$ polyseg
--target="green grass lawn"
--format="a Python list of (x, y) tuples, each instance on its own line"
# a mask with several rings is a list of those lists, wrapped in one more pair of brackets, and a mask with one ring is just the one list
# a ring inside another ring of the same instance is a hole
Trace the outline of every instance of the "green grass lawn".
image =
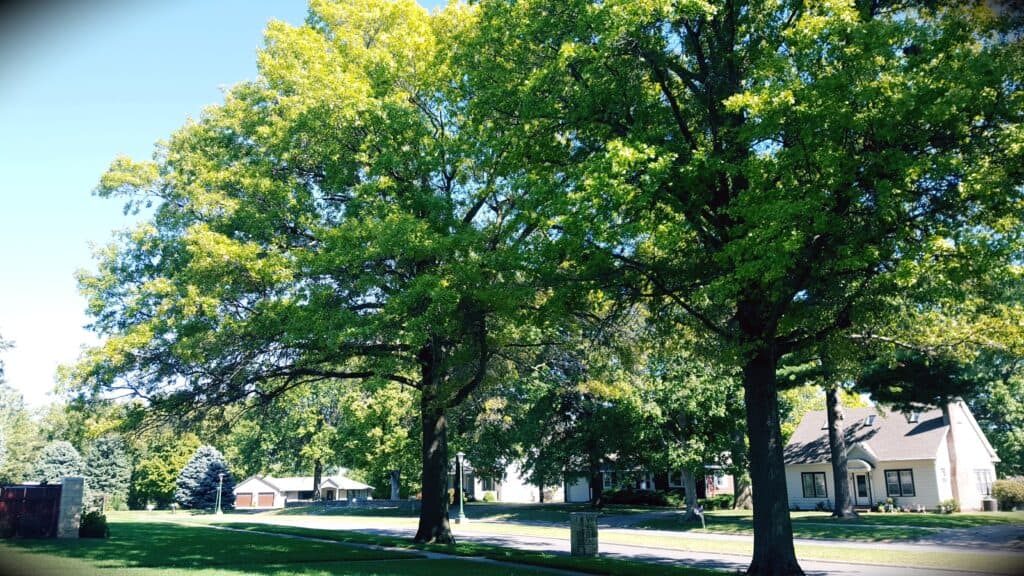
[(374, 507), (363, 507), (330, 506), (312, 504), (308, 505), (291, 507), (259, 513), (263, 515), (300, 516), (322, 516), (387, 517), (418, 517), (419, 513), (409, 509)]
[[(657, 565), (618, 561), (606, 558), (588, 560), (535, 552), (520, 551), (483, 544), (464, 542), (451, 546), (429, 546), (415, 545), (407, 538), (369, 534), (346, 530), (335, 530), (239, 522), (226, 524), (240, 529), (312, 536), (346, 542), (374, 543), (416, 550), (442, 551), (449, 554), (481, 556), (501, 560), (509, 560), (585, 572), (646, 575), (679, 574), (712, 574), (723, 576), (722, 572), (690, 570)], [(1019, 554), (988, 552), (952, 552), (889, 550), (814, 543), (796, 545), (797, 556), (803, 560), (822, 560), (893, 566), (903, 566), (1007, 574), (1017, 573), (1021, 558)], [(605, 532), (600, 535), (601, 542), (747, 556), (752, 555), (752, 543), (746, 541), (711, 540), (695, 535), (666, 536), (616, 532)], [(523, 529), (531, 535), (567, 539), (569, 530), (549, 527), (505, 525), (485, 526), (469, 524), (466, 528), (513, 534), (523, 534)]]
[[(511, 503), (473, 503), (466, 506), (466, 513), (470, 518), (488, 521), (541, 522), (564, 523), (568, 525), (571, 512), (592, 512), (593, 510), (588, 503), (515, 504)], [(610, 505), (605, 507), (599, 512), (602, 518), (614, 516), (629, 516), (646, 512), (672, 510), (671, 508), (657, 507), (641, 507), (621, 505)]]
[[(490, 503), (473, 502), (464, 504), (467, 516), (475, 520), (496, 521), (569, 523), (569, 513), (593, 511), (588, 504), (584, 503), (575, 504), (561, 503), (536, 504)], [(406, 509), (390, 508), (372, 508), (320, 506), (314, 505), (295, 507), (269, 513), (276, 515), (298, 515), (376, 517), (418, 517), (418, 512)], [(600, 514), (604, 516), (616, 516), (631, 515), (646, 512), (672, 510), (668, 508), (635, 507), (614, 505), (605, 507)]]
[[(960, 513), (948, 514), (926, 513), (863, 513), (857, 522), (867, 525), (892, 526), (904, 525), (931, 528), (971, 528), (990, 525), (1007, 524), (1017, 524), (1024, 525), (1024, 511), (1017, 512)], [(817, 520), (837, 522), (837, 520), (829, 518), (826, 513)]]
[(473, 573), (482, 575), (531, 574), (540, 573), (528, 567), (505, 567), (458, 560), (440, 560), (426, 559), (414, 553), (372, 550), (335, 544), (182, 525), (168, 522), (141, 522), (125, 518), (112, 520), (110, 539), (52, 540), (13, 540), (0, 544), (0, 574), (60, 575), (73, 574), (87, 575), (112, 574), (139, 576), (198, 574), (209, 576), (252, 574), (269, 575), (322, 575), (339, 574), (387, 576), (405, 574)]
[(592, 574), (614, 574), (626, 576), (726, 576), (730, 572), (627, 561), (604, 557), (592, 558), (575, 558), (563, 555), (514, 549), (486, 544), (462, 542), (452, 545), (426, 545), (413, 543), (409, 538), (360, 533), (356, 531), (323, 529), (241, 522), (228, 522), (221, 525), (243, 530), (307, 536), (329, 539), (340, 542), (384, 545), (406, 549), (445, 553), (458, 556), (481, 557), (501, 561), (568, 570)]

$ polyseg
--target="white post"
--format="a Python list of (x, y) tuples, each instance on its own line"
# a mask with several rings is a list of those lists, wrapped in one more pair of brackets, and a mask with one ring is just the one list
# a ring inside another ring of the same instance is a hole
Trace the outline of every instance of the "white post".
[(219, 473), (218, 476), (219, 481), (218, 485), (216, 503), (216, 509), (215, 514), (219, 515), (223, 514), (221, 506), (222, 491), (223, 483), (223, 473)]

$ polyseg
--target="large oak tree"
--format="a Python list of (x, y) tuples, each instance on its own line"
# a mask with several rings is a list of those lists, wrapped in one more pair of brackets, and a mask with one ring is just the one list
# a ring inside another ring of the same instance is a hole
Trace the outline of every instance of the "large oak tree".
[(519, 154), (540, 183), (536, 194), (554, 193), (552, 219), (571, 263), (584, 267), (595, 259), (611, 259), (637, 275), (637, 292), (665, 294), (742, 369), (754, 500), (754, 551), (750, 574), (799, 574), (789, 518), (778, 411), (779, 361), (831, 338), (853, 337), (867, 316), (885, 314), (893, 296), (982, 276), (993, 266), (1005, 266), (1022, 227), (1022, 48), (985, 6), (919, 1), (693, 0), (483, 1), (479, 39), (464, 55), (477, 92), (475, 111), (498, 127), (494, 140)]
[(451, 542), (447, 497), (447, 411), (462, 402), (484, 381), (490, 357), (505, 340), (525, 337), (529, 314), (543, 303), (518, 270), (536, 229), (517, 203), (517, 188), (492, 174), (502, 151), (480, 144), (480, 130), (464, 123), (463, 75), (451, 65), (448, 48), (472, 20), (471, 11), (455, 6), (431, 16), (411, 0), (313, 1), (304, 27), (271, 22), (259, 58), (259, 79), (230, 88), (223, 102), (173, 134), (148, 163), (117, 158), (98, 186), (100, 196), (127, 196), (130, 207), (154, 204), (152, 217), (99, 252), (99, 271), (81, 276), (81, 284), (103, 344), (87, 352), (69, 378), (90, 393), (109, 394), (121, 391), (145, 398), (155, 411), (185, 413), (252, 400), (269, 400), (293, 388), (316, 382), (389, 381), (417, 390), (422, 438), (422, 507), (417, 541)]

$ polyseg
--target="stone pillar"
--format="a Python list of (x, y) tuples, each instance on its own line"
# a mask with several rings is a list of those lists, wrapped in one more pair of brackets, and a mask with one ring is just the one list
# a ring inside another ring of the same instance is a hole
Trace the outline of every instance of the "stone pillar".
[(577, 512), (570, 514), (571, 538), (571, 556), (598, 556), (598, 532), (597, 523), (598, 513), (594, 512)]
[(390, 485), (391, 489), (390, 498), (392, 500), (400, 500), (400, 470), (392, 470), (390, 473)]
[(58, 517), (57, 538), (78, 538), (81, 516), (84, 488), (84, 477), (63, 477)]

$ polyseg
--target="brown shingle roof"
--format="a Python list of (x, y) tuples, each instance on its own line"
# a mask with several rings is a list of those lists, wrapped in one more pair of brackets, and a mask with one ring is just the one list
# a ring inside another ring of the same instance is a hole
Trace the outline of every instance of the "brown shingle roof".
[[(844, 408), (844, 432), (848, 449), (852, 448), (856, 443), (864, 443), (876, 456), (879, 461), (930, 459), (936, 458), (939, 447), (948, 427), (943, 421), (940, 408), (921, 413), (917, 422), (909, 422), (907, 415), (885, 408), (869, 407), (865, 408)], [(808, 412), (804, 417), (785, 448), (785, 464), (805, 464), (830, 462), (830, 455), (825, 410)], [(877, 415), (872, 426), (864, 426), (865, 418), (872, 414)]]

